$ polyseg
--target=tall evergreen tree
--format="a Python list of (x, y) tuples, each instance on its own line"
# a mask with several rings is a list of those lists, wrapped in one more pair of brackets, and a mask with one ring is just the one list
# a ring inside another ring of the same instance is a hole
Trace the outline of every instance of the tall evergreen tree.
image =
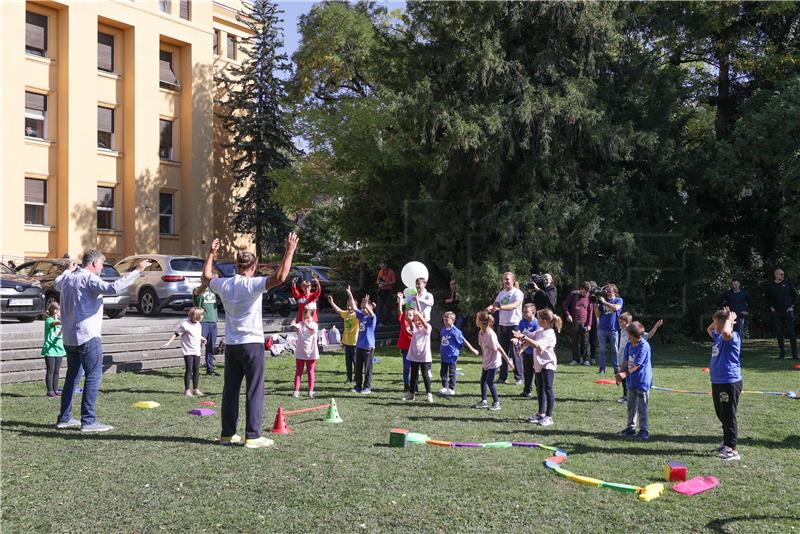
[(233, 222), (237, 231), (255, 234), (256, 249), (259, 256), (277, 249), (288, 230), (289, 222), (282, 208), (273, 198), (276, 187), (274, 172), (289, 167), (298, 151), (293, 143), (289, 119), (284, 107), (286, 97), (285, 82), (280, 75), (291, 70), (287, 55), (278, 52), (283, 45), (278, 5), (267, 0), (254, 0), (251, 13), (236, 17), (252, 31), (252, 37), (243, 38), (239, 48), (245, 58), (240, 65), (232, 64), (217, 76), (218, 89), (217, 112), (228, 138), (222, 145), (230, 154), (229, 165), (236, 187), (244, 192), (237, 200)]

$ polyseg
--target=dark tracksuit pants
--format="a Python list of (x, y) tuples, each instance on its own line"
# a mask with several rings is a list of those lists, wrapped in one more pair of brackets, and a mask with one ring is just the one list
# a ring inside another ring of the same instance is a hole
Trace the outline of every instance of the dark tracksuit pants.
[(737, 410), (739, 398), (743, 388), (743, 383), (741, 380), (737, 382), (728, 384), (712, 384), (712, 393), (716, 415), (722, 424), (723, 434), (723, 444), (733, 449), (736, 449), (738, 436), (737, 415)]
[(235, 435), (239, 412), (239, 399), (242, 380), (246, 379), (246, 439), (254, 439), (261, 436), (264, 396), (264, 367), (265, 351), (263, 343), (248, 343), (237, 345), (225, 345), (224, 383), (223, 388), (221, 413), (222, 425), (222, 436), (229, 437)]

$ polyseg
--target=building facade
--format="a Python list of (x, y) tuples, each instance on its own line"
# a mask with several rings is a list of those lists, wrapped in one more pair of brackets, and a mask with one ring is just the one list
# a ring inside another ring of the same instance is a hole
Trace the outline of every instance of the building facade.
[(224, 178), (218, 128), (214, 115), (214, 71), (240, 59), (239, 42), (249, 30), (235, 18), (247, 6), (239, 0), (158, 0), (34, 1), (10, 0), (0, 3), (0, 32), (2, 36), (2, 125), (0, 143), (2, 206), (0, 252), (4, 261), (41, 257), (79, 256), (86, 248), (99, 248), (112, 260), (139, 253), (202, 254), (213, 237), (219, 236), (232, 247), (250, 248), (248, 237), (233, 235), (230, 224), (233, 196), (230, 182)]

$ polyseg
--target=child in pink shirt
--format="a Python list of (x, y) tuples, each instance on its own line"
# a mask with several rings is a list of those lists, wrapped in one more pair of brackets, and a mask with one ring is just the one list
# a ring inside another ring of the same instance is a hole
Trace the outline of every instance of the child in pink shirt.
[[(494, 321), (493, 316), (483, 309), (476, 315), (476, 323), (480, 330), (478, 338), (478, 342), (482, 352), (482, 359), (481, 390), (482, 400), (472, 407), (479, 409), (487, 408), (492, 411), (500, 411), (500, 403), (495, 384), (495, 377), (497, 370), (505, 358), (511, 370), (515, 369), (513, 364), (500, 344), (497, 336), (493, 329)], [(487, 387), (491, 393), (494, 402), (488, 406), (487, 399)]]
[(294, 381), (294, 388), (293, 397), (299, 398), (300, 394), (300, 385), (304, 368), (307, 369), (309, 392), (309, 398), (314, 398), (315, 374), (316, 363), (319, 358), (318, 342), (318, 325), (313, 320), (314, 309), (305, 306), (303, 313), (303, 320), (301, 323), (293, 322), (291, 326), (298, 331), (298, 338), (295, 351), (296, 365)]

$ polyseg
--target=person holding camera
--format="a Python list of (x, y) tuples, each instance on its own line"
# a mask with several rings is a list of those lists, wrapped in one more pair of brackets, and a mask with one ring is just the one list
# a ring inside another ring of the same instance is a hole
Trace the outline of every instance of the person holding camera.
[(557, 291), (551, 274), (545, 273), (546, 274), (532, 276), (529, 286), (534, 290), (533, 302), (537, 310), (549, 309), (554, 312), (556, 311)]
[[(618, 345), (620, 332), (619, 319), (623, 306), (623, 299), (619, 297), (618, 287), (614, 284), (607, 284), (603, 289), (604, 291), (597, 295), (597, 302), (594, 306), (594, 312), (597, 318), (597, 333), (599, 345), (599, 373), (604, 375), (606, 366), (606, 358), (608, 347), (611, 347), (611, 354), (616, 354), (616, 349)], [(616, 360), (614, 357), (613, 363), (615, 373), (617, 373)]]
[(589, 292), (592, 286), (588, 281), (584, 281), (580, 288), (571, 292), (563, 304), (563, 311), (570, 328), (570, 335), (572, 343), (572, 360), (569, 365), (590, 365), (589, 356), (589, 335), (592, 325), (592, 306), (589, 299)]

